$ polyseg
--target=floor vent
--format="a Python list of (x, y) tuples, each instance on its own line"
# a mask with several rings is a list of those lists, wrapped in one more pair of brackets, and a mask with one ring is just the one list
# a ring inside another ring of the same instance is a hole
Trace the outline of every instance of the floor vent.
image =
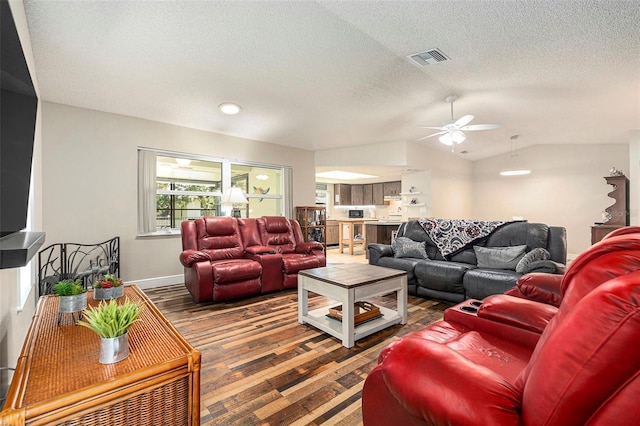
[(437, 49), (431, 49), (423, 52), (412, 54), (407, 56), (412, 62), (421, 67), (442, 62), (449, 60), (449, 59), (443, 52), (436, 48)]

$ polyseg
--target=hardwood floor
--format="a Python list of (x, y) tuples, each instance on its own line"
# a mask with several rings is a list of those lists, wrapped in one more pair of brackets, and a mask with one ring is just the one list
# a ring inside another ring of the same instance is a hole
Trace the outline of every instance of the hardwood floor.
[[(202, 353), (201, 388), (201, 423), (205, 425), (361, 425), (361, 391), (367, 374), (377, 363), (377, 358), (382, 348), (398, 337), (423, 327), (440, 318), (448, 303), (409, 296), (408, 323), (391, 327), (359, 341), (350, 349), (343, 347), (340, 341), (308, 325), (302, 325), (297, 322), (297, 291), (291, 290), (225, 303), (195, 304), (182, 284), (144, 291), (186, 339)], [(310, 308), (320, 307), (329, 302), (324, 296), (310, 295)], [(395, 299), (391, 296), (374, 299), (374, 304), (395, 306)], [(331, 255), (332, 263), (341, 263)]]

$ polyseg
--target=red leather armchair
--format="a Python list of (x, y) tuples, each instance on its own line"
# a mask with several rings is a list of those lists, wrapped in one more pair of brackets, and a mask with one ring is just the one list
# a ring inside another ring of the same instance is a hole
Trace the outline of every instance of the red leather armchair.
[[(537, 301), (558, 307), (562, 298), (563, 293), (570, 281), (563, 280), (564, 275), (547, 274), (539, 273), (533, 273), (522, 276), (518, 281), (516, 286), (503, 294)], [(577, 265), (582, 264), (579, 261), (588, 256), (591, 251), (595, 248), (601, 250), (603, 246), (608, 246), (611, 242), (609, 239), (614, 237), (627, 236), (631, 238), (640, 238), (640, 226), (626, 226), (612, 231), (608, 234), (599, 242), (595, 244), (589, 249), (582, 254), (573, 262), (569, 266), (568, 272), (575, 269)], [(613, 241), (619, 241), (622, 239), (618, 238)]]
[(205, 217), (190, 221), (184, 221), (181, 225), (183, 250), (180, 256), (180, 260), (184, 267), (185, 285), (196, 302), (217, 301), (237, 298), (260, 293), (262, 267), (259, 263), (244, 257), (245, 250), (239, 229), (237, 219), (229, 217)]
[(297, 288), (297, 276), (299, 271), (302, 270), (326, 266), (326, 259), (323, 245), (314, 241), (305, 242), (303, 238), (299, 223), (280, 216), (264, 216), (257, 219), (258, 227), (262, 244), (267, 247), (282, 255), (282, 280), (284, 288)]
[[(555, 276), (548, 274), (528, 274), (519, 279), (518, 290), (527, 296), (512, 297), (508, 291), (505, 295), (495, 295), (485, 298), (478, 310), (476, 317), (467, 315), (459, 311), (453, 310), (445, 312), (445, 319), (457, 321), (473, 327), (473, 321), (495, 321), (532, 331), (540, 335), (552, 317), (557, 314), (560, 302), (568, 297), (575, 299), (573, 303), (582, 298), (600, 285), (615, 277), (631, 273), (640, 269), (640, 233), (628, 232), (620, 232), (593, 245), (574, 260), (560, 280)], [(556, 287), (560, 289), (559, 295), (554, 291)]]
[(297, 287), (297, 273), (304, 269), (326, 266), (326, 260), (323, 246), (316, 242), (304, 242), (299, 224), (284, 217), (265, 217), (258, 219), (238, 219), (230, 217), (206, 217), (191, 221), (182, 222), (182, 252), (179, 258), (184, 267), (185, 283), (195, 302), (220, 301)]
[(606, 281), (581, 298), (565, 297), (534, 349), (515, 335), (508, 337), (489, 331), (477, 331), (452, 322), (440, 321), (395, 342), (381, 352), (378, 366), (373, 369), (365, 381), (362, 403), (364, 425), (616, 425), (636, 424), (640, 411), (637, 402), (640, 397), (640, 347), (637, 343), (640, 336), (640, 270)]

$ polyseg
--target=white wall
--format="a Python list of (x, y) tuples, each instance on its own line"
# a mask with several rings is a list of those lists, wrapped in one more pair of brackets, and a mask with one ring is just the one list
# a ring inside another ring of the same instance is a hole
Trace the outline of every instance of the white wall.
[(177, 258), (182, 248), (180, 236), (136, 238), (137, 214), (137, 147), (140, 146), (240, 160), (292, 166), (294, 191), (293, 198), (294, 205), (313, 205), (315, 191), (314, 156), (313, 152), (243, 139), (146, 120), (45, 102), (43, 106), (43, 206), (44, 212), (43, 229), (47, 234), (47, 244), (63, 242), (84, 243), (98, 243), (116, 236), (121, 237), (121, 275), (127, 283), (163, 277), (182, 279), (183, 269)]
[[(522, 216), (531, 222), (539, 222), (557, 226), (564, 226), (567, 230), (568, 254), (577, 254), (591, 246), (591, 227), (594, 222), (602, 221), (601, 213), (614, 202), (607, 195), (612, 189), (604, 180), (613, 166), (627, 173), (626, 167), (629, 163), (629, 144), (587, 144), (582, 145), (538, 145), (518, 150), (518, 160), (523, 166), (532, 170), (532, 174), (525, 176), (501, 177), (498, 172), (508, 167), (513, 159), (507, 154), (475, 162), (473, 166), (473, 195), (474, 215), (479, 219), (499, 220), (510, 219), (514, 216)], [(630, 189), (634, 191), (634, 181)]]

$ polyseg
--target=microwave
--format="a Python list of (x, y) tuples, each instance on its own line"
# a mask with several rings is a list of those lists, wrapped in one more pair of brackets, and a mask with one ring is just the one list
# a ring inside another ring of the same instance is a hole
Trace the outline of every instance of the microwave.
[(364, 218), (364, 210), (348, 210), (348, 216), (350, 219), (357, 218), (359, 219)]

